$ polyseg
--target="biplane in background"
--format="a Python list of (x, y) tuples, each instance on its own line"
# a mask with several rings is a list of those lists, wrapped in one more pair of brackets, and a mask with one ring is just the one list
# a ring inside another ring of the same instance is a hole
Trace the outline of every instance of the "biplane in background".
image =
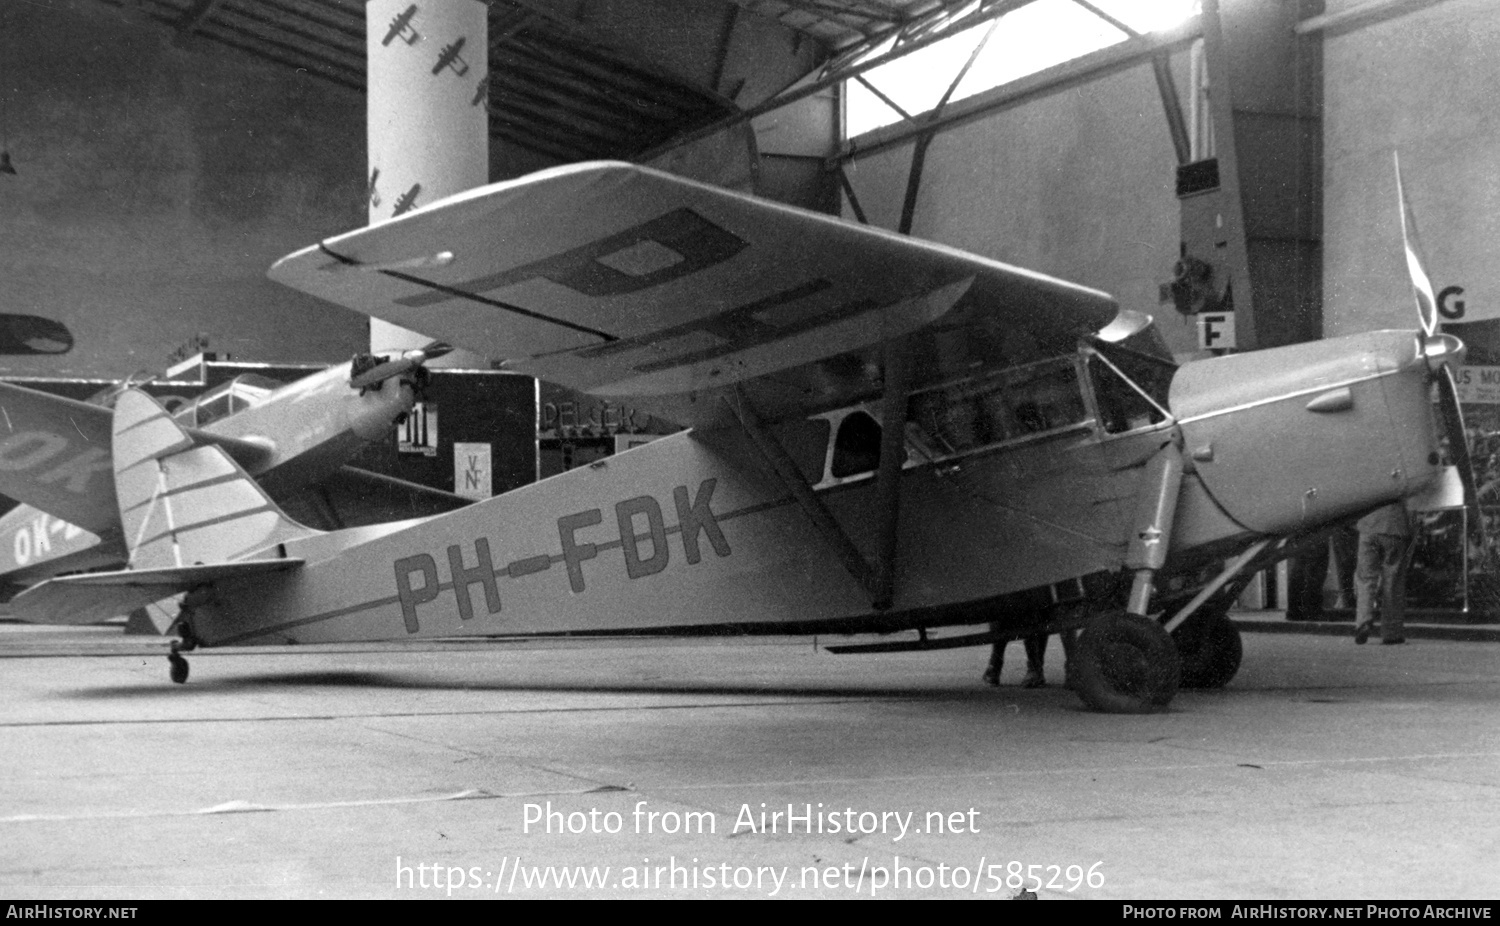
[[(195, 442), (143, 393), (128, 393), (115, 408), (113, 468), (131, 569), (49, 580), (14, 601), (31, 618), (71, 622), (182, 591), (181, 647), (397, 639), (460, 635), (916, 633), (899, 648), (933, 646), (928, 629), (991, 622), (999, 631), (963, 643), (1083, 626), (1070, 674), (1084, 700), (1103, 711), (1147, 711), (1164, 707), (1180, 684), (1223, 685), (1239, 666), (1239, 638), (1225, 611), (1249, 576), (1332, 524), (1454, 482), (1441, 459), (1443, 433), (1462, 441), (1454, 392), (1443, 372), (1462, 353), (1457, 339), (1424, 331), (1384, 331), (1173, 366), (1148, 318), (1119, 310), (1108, 295), (952, 249), (620, 163), (560, 167), (466, 193), (292, 254), (270, 270), (274, 279), (391, 323), (507, 360), (507, 368), (640, 408), (690, 429), (430, 520), (323, 533), (286, 517), (221, 447)], [(171, 677), (184, 681), (188, 666), (174, 645)], [(1429, 395), (1442, 382), (1446, 428)]]
[[(405, 502), (406, 516), (452, 510), (468, 500), (344, 464), (367, 442), (380, 439), (409, 412), (425, 378), (425, 362), (449, 352), (445, 344), (388, 357), (360, 357), (285, 385), (253, 373), (242, 375), (174, 408), (172, 414), (198, 442), (218, 443), (275, 498), (302, 519), (327, 527), (390, 518), (388, 512), (355, 509), (340, 500), (398, 493)], [(91, 402), (80, 402), (0, 382), (0, 414), (8, 426), (0, 441), (0, 493), (23, 503), (0, 518), (0, 580), (10, 592), (52, 576), (85, 569), (118, 568), (128, 561), (111, 466), (111, 404), (129, 383), (103, 393)]]

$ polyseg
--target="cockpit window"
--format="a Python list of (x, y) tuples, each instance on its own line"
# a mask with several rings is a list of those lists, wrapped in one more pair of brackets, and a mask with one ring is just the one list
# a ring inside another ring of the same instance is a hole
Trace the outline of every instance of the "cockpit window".
[[(1168, 407), (1169, 386), (1177, 368), (1166, 361), (1130, 350), (1116, 347), (1108, 351), (1107, 361), (1099, 353), (1089, 358), (1088, 366), (1103, 427), (1107, 433), (1120, 433), (1160, 422), (1166, 418), (1162, 410)], [(1128, 383), (1121, 373), (1130, 378)]]
[(920, 392), (911, 397), (910, 418), (937, 455), (948, 455), (1072, 426), (1087, 420), (1088, 415), (1072, 357), (1066, 357), (1023, 366)]
[(191, 427), (202, 427), (218, 419), (261, 403), (283, 384), (259, 374), (246, 373), (205, 393), (192, 402), (173, 412), (173, 416), (178, 422)]

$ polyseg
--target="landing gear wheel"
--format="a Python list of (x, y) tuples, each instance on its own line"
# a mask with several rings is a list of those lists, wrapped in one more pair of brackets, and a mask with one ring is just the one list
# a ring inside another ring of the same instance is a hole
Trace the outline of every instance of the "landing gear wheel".
[(174, 651), (169, 656), (169, 674), (171, 681), (177, 684), (182, 684), (187, 681), (189, 674), (189, 665), (186, 659)]
[(1188, 620), (1172, 634), (1180, 657), (1182, 687), (1200, 689), (1222, 688), (1234, 677), (1242, 661), (1243, 647), (1240, 632), (1224, 613), (1196, 616)]
[(189, 665), (186, 659), (180, 654), (180, 650), (192, 650), (196, 645), (189, 633), (185, 632), (182, 640), (172, 642), (169, 654), (169, 677), (173, 683), (182, 684), (187, 681), (189, 673)]
[(1085, 628), (1076, 646), (1069, 675), (1072, 686), (1090, 707), (1106, 713), (1148, 713), (1162, 710), (1171, 700), (1179, 685), (1180, 665), (1177, 649), (1170, 635), (1156, 622), (1147, 618), (1116, 611), (1098, 615)]

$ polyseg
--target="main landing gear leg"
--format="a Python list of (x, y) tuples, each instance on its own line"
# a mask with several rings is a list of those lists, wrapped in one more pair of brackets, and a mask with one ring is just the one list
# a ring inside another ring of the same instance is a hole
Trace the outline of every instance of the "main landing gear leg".
[(1076, 646), (1075, 668), (1069, 674), (1080, 697), (1094, 709), (1112, 713), (1141, 713), (1161, 710), (1168, 704), (1179, 686), (1180, 665), (1177, 649), (1169, 633), (1149, 615), (1154, 577), (1165, 561), (1183, 470), (1181, 451), (1175, 442), (1167, 444), (1147, 463), (1134, 520), (1135, 529), (1124, 564), (1134, 575), (1125, 612), (1110, 610), (1095, 615), (1085, 628)]

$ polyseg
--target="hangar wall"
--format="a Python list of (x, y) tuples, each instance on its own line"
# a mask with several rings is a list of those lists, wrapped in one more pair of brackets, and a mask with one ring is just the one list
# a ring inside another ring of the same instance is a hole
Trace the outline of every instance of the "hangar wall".
[[(1404, 181), (1436, 288), (1463, 287), (1464, 321), (1500, 318), (1500, 139), (1500, 56), (1500, 6), (1489, 0), (1447, 0), (1428, 7), (1325, 32), (1325, 335), (1333, 336), (1386, 327), (1412, 327), (1415, 313), (1402, 257), (1392, 155), (1399, 148)], [(1351, 0), (1330, 1), (1330, 15), (1359, 5)]]
[[(1176, 159), (1151, 66), (1142, 64), (939, 132), (928, 151), (914, 217), (912, 234), (1109, 292), (1125, 307), (1155, 315), (1174, 353), (1197, 349), (1194, 324), (1158, 301), (1158, 284), (1168, 279), (1178, 252), (1180, 206), (1175, 194)], [(892, 230), (898, 225), (912, 152), (911, 144), (859, 157), (846, 165), (846, 173), (871, 223)], [(1180, 94), (1187, 88), (1186, 53), (1177, 53), (1172, 60)]]
[[(73, 332), (76, 347), (67, 355), (35, 357), (0, 356), (0, 375), (121, 377), (142, 370), (161, 370), (177, 346), (206, 333), (209, 350), (247, 360), (334, 363), (369, 347), (365, 317), (274, 284), (264, 277), (273, 261), (320, 238), (365, 224), (365, 102), (362, 94), (205, 40), (178, 47), (160, 25), (65, 2), (43, 5), (4, 3), (0, 45), (0, 92), (5, 95), (7, 137), (18, 175), (0, 177), (0, 310), (62, 320)], [(547, 165), (534, 156), (492, 142), (491, 171), (508, 177)]]
[(277, 258), (328, 233), (363, 222), (363, 101), (352, 92), (254, 64), (247, 57), (205, 45), (178, 50), (161, 31), (93, 14), (15, 4), (6, 13), (8, 28), (0, 43), (8, 108), (8, 136), (18, 175), (0, 178), (0, 310), (44, 315), (66, 323), (76, 337), (73, 352), (55, 357), (0, 357), (0, 371), (12, 374), (121, 375), (165, 366), (172, 348), (202, 332), (213, 349), (252, 359), (314, 362), (345, 358), (363, 343), (364, 319), (284, 289), (265, 279), (265, 269)]

